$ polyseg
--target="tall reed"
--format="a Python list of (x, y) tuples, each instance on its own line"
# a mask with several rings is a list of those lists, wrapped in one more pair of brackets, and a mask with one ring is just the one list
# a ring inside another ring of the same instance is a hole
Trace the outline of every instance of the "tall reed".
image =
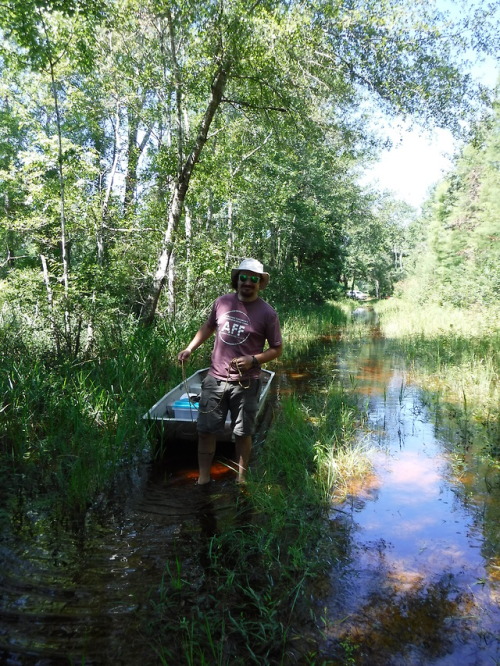
[[(179, 591), (179, 574), (164, 577), (158, 599), (154, 601), (155, 617), (150, 628), (157, 641), (157, 649), (161, 663), (226, 664), (261, 664), (315, 663), (315, 644), (318, 622), (310, 596), (314, 581), (321, 577), (340, 553), (331, 537), (328, 518), (333, 493), (342, 493), (348, 475), (367, 471), (368, 464), (354, 437), (357, 414), (352, 398), (339, 384), (332, 383), (323, 395), (302, 400), (295, 396), (285, 399), (251, 470), (245, 491), (238, 500), (242, 518), (218, 535), (211, 537), (208, 552), (208, 564), (202, 578), (190, 583), (186, 575), (183, 590)], [(179, 622), (179, 604), (183, 607), (183, 622)]]
[(289, 306), (285, 312), (280, 313), (284, 343), (284, 358), (292, 358), (304, 351), (311, 342), (316, 342), (319, 336), (338, 336), (340, 329), (348, 323), (350, 318), (348, 306), (337, 303), (327, 303), (322, 306), (303, 306), (299, 308)]
[[(17, 481), (64, 509), (64, 513), (81, 512), (111, 483), (118, 473), (147, 451), (149, 444), (141, 417), (154, 402), (181, 379), (181, 368), (177, 362), (177, 354), (191, 338), (200, 322), (194, 317), (188, 320), (162, 320), (153, 328), (145, 329), (131, 318), (105, 323), (97, 330), (93, 352), (75, 361), (57, 359), (47, 353), (42, 340), (14, 322), (0, 330), (0, 372), (3, 377), (0, 442), (0, 465)], [(291, 355), (304, 349), (319, 333), (332, 331), (345, 317), (339, 307), (327, 307), (287, 311), (282, 317), (286, 340), (285, 353)], [(211, 345), (207, 344), (194, 354), (191, 363), (199, 367), (208, 363)]]
[(117, 474), (144, 453), (150, 446), (140, 417), (172, 383), (180, 380), (180, 369), (174, 359), (189, 333), (164, 324), (152, 329), (145, 329), (132, 322), (123, 322), (121, 326), (100, 332), (94, 355), (71, 362), (52, 358), (21, 334), (2, 338), (5, 343), (0, 354), (0, 371), (5, 380), (2, 387), (2, 428), (0, 432), (0, 465), (11, 474), (13, 490), (16, 483), (26, 484), (32, 494), (43, 495), (67, 514), (82, 512), (115, 479)]
[(494, 439), (500, 437), (500, 310), (491, 308), (487, 310), (466, 310), (433, 304), (416, 307), (403, 299), (392, 299), (377, 305), (386, 339), (406, 358), (413, 368), (413, 380), (418, 383), (428, 392), (438, 397), (442, 408), (447, 408), (448, 414), (454, 414), (464, 438), (470, 440), (470, 427), (474, 425), (488, 429)]

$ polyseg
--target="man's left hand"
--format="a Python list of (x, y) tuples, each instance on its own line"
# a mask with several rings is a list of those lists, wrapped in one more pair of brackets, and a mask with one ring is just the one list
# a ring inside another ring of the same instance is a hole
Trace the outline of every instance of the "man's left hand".
[(253, 363), (253, 356), (244, 356), (233, 359), (232, 364), (238, 372), (244, 372), (248, 370), (252, 367)]

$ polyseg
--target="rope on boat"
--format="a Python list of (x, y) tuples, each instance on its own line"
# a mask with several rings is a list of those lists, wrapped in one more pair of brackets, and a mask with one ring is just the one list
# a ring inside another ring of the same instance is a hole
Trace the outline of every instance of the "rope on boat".
[[(231, 360), (231, 361), (227, 369), (227, 374), (225, 380), (224, 388), (218, 401), (212, 409), (204, 411), (198, 408), (198, 412), (205, 414), (215, 411), (220, 405), (227, 389), (227, 386), (229, 382), (230, 372), (231, 365), (237, 369), (239, 376), (238, 384), (244, 389), (248, 389), (250, 386), (250, 379), (245, 387), (242, 383), (243, 375), (240, 369), (236, 364), (236, 357)], [(188, 399), (191, 417), (191, 421), (195, 420), (193, 412), (189, 389), (187, 382), (184, 360), (182, 360), (181, 363), (183, 383)]]

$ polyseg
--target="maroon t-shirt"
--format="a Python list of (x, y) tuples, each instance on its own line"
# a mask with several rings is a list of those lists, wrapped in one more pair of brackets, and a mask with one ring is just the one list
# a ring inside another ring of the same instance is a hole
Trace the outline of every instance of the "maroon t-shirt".
[[(275, 310), (259, 297), (253, 302), (241, 302), (235, 292), (219, 297), (214, 303), (207, 323), (216, 328), (215, 335), (215, 341), (209, 373), (219, 379), (228, 379), (233, 382), (240, 378), (238, 372), (229, 364), (235, 357), (258, 354), (263, 351), (266, 340), (271, 347), (281, 346), (282, 340), (279, 320)], [(252, 368), (243, 375), (247, 378), (258, 377), (260, 372), (258, 368)]]

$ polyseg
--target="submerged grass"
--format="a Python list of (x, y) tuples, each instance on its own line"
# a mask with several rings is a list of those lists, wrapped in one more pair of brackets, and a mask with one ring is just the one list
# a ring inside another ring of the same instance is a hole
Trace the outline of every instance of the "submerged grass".
[[(154, 601), (155, 616), (149, 631), (156, 637), (160, 663), (213, 664), (266, 664), (315, 663), (319, 608), (315, 608), (311, 594), (312, 584), (327, 571), (341, 552), (331, 535), (328, 517), (333, 493), (340, 493), (347, 474), (360, 473), (367, 470), (366, 459), (354, 442), (356, 411), (348, 394), (337, 384), (329, 387), (324, 396), (316, 396), (306, 403), (293, 396), (285, 400), (251, 471), (247, 485), (239, 498), (240, 520), (232, 527), (210, 538), (205, 568), (196, 579), (179, 586), (179, 566), (168, 565), (158, 598)], [(179, 623), (179, 606), (184, 610)], [(186, 567), (192, 566), (188, 556)]]
[(458, 442), (465, 446), (469, 445), (473, 439), (483, 438), (487, 443), (483, 451), (493, 459), (500, 459), (500, 309), (466, 310), (433, 304), (416, 307), (410, 302), (398, 299), (377, 303), (377, 310), (387, 341), (404, 357), (412, 368), (412, 380), (421, 386), (426, 393), (429, 404), (437, 411), (445, 413), (446, 418), (453, 421), (458, 433)]

